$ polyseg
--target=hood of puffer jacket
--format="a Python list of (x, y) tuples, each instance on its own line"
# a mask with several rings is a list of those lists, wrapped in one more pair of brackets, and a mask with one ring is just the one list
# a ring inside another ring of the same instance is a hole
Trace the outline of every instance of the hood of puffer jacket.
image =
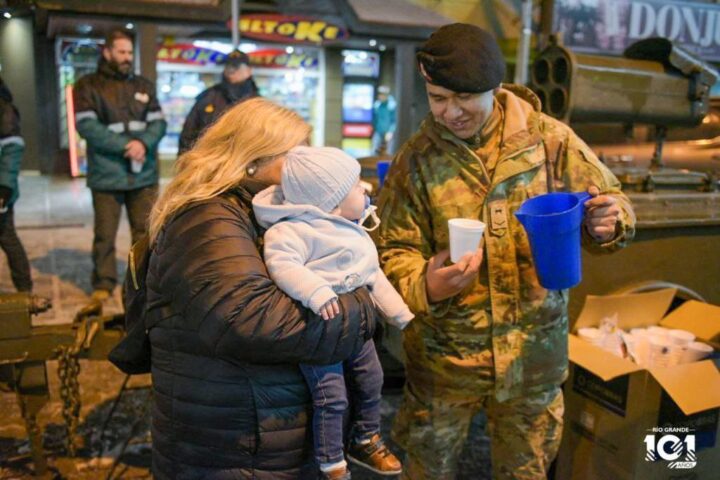
[(354, 223), (339, 216), (330, 214), (323, 211), (319, 208), (312, 205), (304, 204), (294, 204), (286, 203), (280, 186), (274, 185), (258, 193), (253, 199), (252, 203), (256, 218), (259, 224), (266, 229), (275, 224), (281, 221), (304, 216), (308, 216), (314, 218), (326, 218), (336, 220), (344, 220), (349, 223), (354, 225)]

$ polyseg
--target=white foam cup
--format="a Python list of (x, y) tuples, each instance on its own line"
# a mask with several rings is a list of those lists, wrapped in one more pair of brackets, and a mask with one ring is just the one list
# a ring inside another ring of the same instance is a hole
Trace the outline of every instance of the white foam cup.
[(624, 338), (630, 337), (633, 348), (632, 354), (633, 358), (637, 364), (645, 367), (649, 365), (650, 357), (650, 332), (645, 328), (634, 328), (630, 330), (630, 334)]
[(597, 328), (578, 328), (578, 334), (580, 338), (588, 342), (601, 348), (603, 348), (605, 335), (602, 331)]
[(450, 246), (450, 258), (453, 263), (457, 263), (466, 253), (476, 253), (486, 227), (485, 223), (478, 220), (460, 218), (448, 219)]
[(682, 363), (687, 363), (699, 361), (712, 354), (713, 352), (713, 348), (705, 343), (699, 342), (692, 342), (687, 344), (683, 353), (682, 359)]
[(673, 344), (679, 346), (685, 346), (695, 340), (695, 335), (690, 332), (684, 330), (677, 329), (669, 331), (668, 337)]
[(666, 367), (671, 365), (671, 347), (672, 345), (669, 339), (665, 336), (655, 334), (650, 336), (650, 360), (649, 365), (652, 367)]
[(647, 328), (647, 330), (650, 334), (651, 335), (655, 335), (667, 337), (669, 334), (670, 330), (666, 328), (658, 326), (651, 326)]
[(640, 335), (642, 336), (650, 334), (646, 328), (633, 328), (630, 330), (630, 334), (635, 336)]

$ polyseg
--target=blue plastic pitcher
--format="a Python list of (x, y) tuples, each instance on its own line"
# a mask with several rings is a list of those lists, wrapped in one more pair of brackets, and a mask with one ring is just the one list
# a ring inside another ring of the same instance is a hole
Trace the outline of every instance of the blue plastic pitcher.
[(379, 183), (379, 188), (382, 188), (386, 176), (390, 165), (392, 161), (378, 161), (376, 165), (377, 176)]
[(526, 200), (514, 214), (527, 232), (540, 284), (546, 289), (555, 290), (570, 288), (580, 283), (582, 277), (581, 266), (581, 226), (584, 214), (584, 203), (592, 197), (586, 192), (569, 193), (558, 192), (545, 194)]

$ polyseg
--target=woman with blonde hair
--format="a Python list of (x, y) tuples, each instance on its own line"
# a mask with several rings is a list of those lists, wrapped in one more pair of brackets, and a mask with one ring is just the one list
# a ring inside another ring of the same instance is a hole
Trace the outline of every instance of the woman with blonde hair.
[(229, 109), (178, 161), (177, 172), (154, 207), (149, 224), (153, 248), (147, 279), (148, 304), (161, 320), (148, 332), (152, 348), (153, 412), (153, 472), (156, 479), (288, 479), (316, 477), (308, 426), (312, 402), (297, 363), (329, 363), (345, 360), (373, 334), (376, 314), (368, 292), (362, 289), (340, 297), (342, 315), (326, 321), (284, 294), (270, 279), (260, 253), (262, 231), (255, 220), (251, 202), (254, 195), (271, 184), (278, 184), (285, 154), (291, 148), (307, 142), (311, 128), (294, 112), (257, 97)]

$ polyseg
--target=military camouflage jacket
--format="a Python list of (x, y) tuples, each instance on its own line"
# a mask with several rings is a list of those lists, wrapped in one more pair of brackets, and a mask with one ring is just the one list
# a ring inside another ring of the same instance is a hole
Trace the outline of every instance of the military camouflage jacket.
[[(594, 252), (610, 252), (623, 247), (634, 234), (634, 215), (627, 199), (621, 192), (619, 182), (586, 145), (569, 127), (541, 113), (538, 99), (527, 88), (504, 84), (495, 97), (504, 111), (499, 159), (490, 178), (473, 150), (429, 116), (418, 131), (400, 150), (393, 162), (380, 198), (381, 225), (378, 234), (378, 246), (384, 270), (417, 317), (404, 334), (407, 374), (414, 387), (426, 389), (426, 394), (449, 396), (469, 391), (480, 394), (494, 393), (499, 400), (520, 396), (528, 390), (563, 382), (567, 368), (568, 291), (548, 291), (539, 285), (526, 233), (513, 214), (526, 199), (547, 192), (549, 188), (568, 191), (585, 191), (593, 183), (604, 193), (617, 197), (623, 209), (614, 241), (596, 245), (584, 231), (583, 246)], [(455, 297), (435, 304), (429, 303), (426, 296), (425, 272), (428, 260), (439, 251), (449, 248), (447, 221), (456, 217), (480, 219), (487, 224), (483, 265), (476, 281)]]

